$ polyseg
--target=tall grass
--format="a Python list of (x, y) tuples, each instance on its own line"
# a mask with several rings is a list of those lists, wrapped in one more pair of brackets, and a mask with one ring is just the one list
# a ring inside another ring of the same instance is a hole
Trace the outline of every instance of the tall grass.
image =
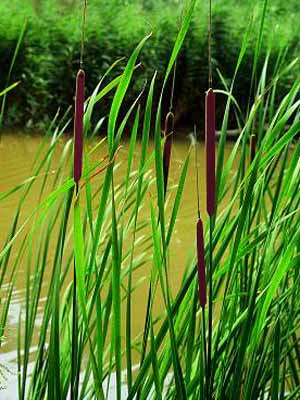
[[(16, 213), (0, 254), (0, 289), (6, 279), (9, 288), (1, 303), (1, 335), (4, 331), (16, 275), (22, 266), (26, 265), (26, 302), (20, 313), (17, 342), (19, 399), (67, 399), (72, 387), (78, 399), (107, 398), (110, 380), (116, 382), (116, 398), (205, 399), (206, 372), (202, 352), (209, 333), (202, 330), (198, 286), (196, 258), (185, 266), (180, 287), (176, 292), (171, 290), (170, 278), (174, 272), (169, 256), (179, 208), (184, 190), (189, 190), (186, 180), (190, 151), (182, 167), (181, 175), (170, 201), (166, 202), (163, 155), (164, 139), (161, 135), (162, 104), (168, 79), (188, 30), (195, 1), (191, 1), (188, 6), (165, 74), (163, 88), (155, 86), (156, 74), (124, 114), (120, 110), (129, 89), (143, 47), (150, 37), (143, 39), (133, 52), (122, 74), (107, 82), (114, 64), (85, 103), (84, 135), (91, 130), (90, 122), (95, 108), (100, 106), (107, 93), (114, 92), (105, 139), (84, 150), (80, 201), (73, 199), (75, 183), (72, 174), (72, 139), (67, 139), (59, 163), (53, 166), (52, 161), (55, 148), (71, 124), (71, 112), (67, 113), (60, 121), (55, 117), (33, 163), (31, 177), (9, 192), (0, 194), (1, 202), (17, 192), (20, 198)], [(248, 43), (246, 32), (234, 76), (230, 84), (224, 79), (224, 87), (214, 91), (217, 97), (225, 96), (226, 105), (217, 152), (216, 179), (216, 205), (212, 231), (213, 269), (207, 278), (212, 288), (210, 295), (213, 320), (204, 312), (205, 321), (212, 325), (211, 348), (210, 399), (297, 399), (300, 391), (299, 297), (300, 229), (299, 197), (300, 143), (295, 139), (299, 133), (300, 80), (296, 79), (275, 108), (274, 103), (280, 78), (293, 69), (295, 62), (287, 65), (279, 61), (273, 76), (268, 76), (269, 60), (267, 56), (263, 69), (254, 71), (253, 95), (247, 116), (242, 114), (238, 103), (232, 94)], [(145, 308), (145, 329), (135, 335), (131, 326), (135, 317), (132, 306), (139, 283), (135, 279), (137, 270), (141, 272), (151, 284), (149, 307)], [(71, 353), (72, 335), (73, 284), (70, 277), (75, 256), (78, 302), (76, 374), (72, 373)], [(227, 160), (224, 154), (229, 120), (233, 115), (241, 132)], [(42, 316), (41, 326), (37, 329), (37, 317), (46, 268), (51, 268), (52, 276), (47, 288), (47, 300)], [(124, 132), (129, 128), (128, 120), (133, 120), (127, 164), (120, 164), (118, 154)], [(28, 209), (28, 196), (35, 185), (40, 188), (39, 204)], [(92, 162), (92, 154), (97, 153), (98, 146), (107, 146), (107, 158)], [(135, 163), (137, 136), (141, 132), (141, 153)], [(205, 243), (209, 242), (209, 222), (204, 220)], [(161, 297), (164, 309), (158, 315), (154, 308)], [(153, 106), (154, 91), (160, 91), (158, 107)], [(150, 132), (154, 132), (154, 149), (149, 148)], [(35, 334), (37, 336), (36, 351), (31, 353)], [(138, 352), (140, 364), (134, 363), (134, 352)], [(117, 180), (117, 172), (121, 169), (123, 178)], [(55, 167), (54, 179), (50, 179), (50, 171)], [(209, 246), (205, 246), (205, 255), (208, 260)], [(143, 99), (147, 102), (142, 115)], [(254, 152), (253, 135), (257, 138)]]

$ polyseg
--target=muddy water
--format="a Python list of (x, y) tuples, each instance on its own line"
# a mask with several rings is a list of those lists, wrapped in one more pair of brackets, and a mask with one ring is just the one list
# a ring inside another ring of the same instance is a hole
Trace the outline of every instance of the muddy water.
[[(179, 286), (186, 264), (193, 256), (194, 250), (195, 225), (197, 216), (196, 209), (196, 183), (194, 163), (194, 153), (192, 153), (186, 184), (171, 246), (170, 257), (170, 264), (172, 268), (172, 286), (174, 290)], [(6, 192), (32, 175), (31, 166), (41, 141), (41, 137), (15, 132), (7, 132), (2, 137), (0, 145), (0, 193)], [(18, 271), (7, 322), (7, 327), (0, 351), (0, 363), (4, 364), (14, 371), (16, 363), (17, 329), (19, 313), (25, 304), (25, 272), (27, 267), (26, 258)], [(21, 192), (17, 192), (0, 203), (0, 242), (1, 250), (7, 234), (11, 227)], [(174, 142), (169, 184), (170, 189), (178, 182), (184, 161), (189, 150), (190, 144), (188, 137), (179, 141)], [(138, 290), (137, 296), (140, 300), (134, 303), (133, 312), (134, 316), (133, 323), (133, 334), (140, 331), (143, 327), (145, 313), (147, 282), (145, 281)], [(201, 180), (200, 185), (201, 197), (200, 201), (202, 210), (204, 213), (205, 199), (205, 187), (203, 179), (205, 172), (205, 163), (204, 144), (199, 144), (199, 169)], [(0, 394), (0, 400), (17, 398), (16, 376), (12, 374), (8, 378), (8, 389)], [(128, 149), (128, 142), (123, 142), (118, 157), (124, 168), (120, 168), (118, 174), (122, 174), (126, 167), (126, 160)], [(35, 185), (26, 202), (29, 209), (37, 204), (39, 193), (39, 187)], [(38, 312), (40, 317), (43, 312), (43, 307), (46, 301), (46, 291), (42, 292), (42, 297)], [(45, 273), (44, 284), (46, 288), (51, 277), (52, 268), (48, 267)], [(105, 157), (106, 146), (100, 146), (97, 151), (97, 157)], [(64, 142), (59, 144), (53, 160), (60, 157)], [(137, 142), (136, 159), (138, 159), (140, 144)], [(231, 145), (227, 145), (227, 152), (230, 152)], [(12, 253), (12, 259), (16, 256)]]

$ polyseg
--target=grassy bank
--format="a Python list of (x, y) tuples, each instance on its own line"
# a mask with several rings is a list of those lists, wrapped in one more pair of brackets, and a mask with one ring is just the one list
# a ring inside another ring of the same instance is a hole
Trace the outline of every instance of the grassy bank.
[[(2, 0), (0, 6), (0, 52), (1, 56), (0, 69), (0, 86), (4, 87), (18, 36), (26, 18), (27, 22), (26, 31), (18, 57), (12, 72), (11, 81), (21, 80), (20, 89), (8, 97), (8, 106), (5, 124), (32, 127), (44, 127), (55, 114), (59, 106), (63, 113), (73, 101), (74, 72), (78, 66), (80, 42), (80, 1), (68, 2), (48, 0), (40, 1)], [(148, 82), (155, 70), (159, 71), (157, 79), (161, 85), (174, 40), (177, 34), (183, 9), (182, 3), (175, 0), (153, 1), (132, 0), (127, 2), (115, 1), (89, 0), (85, 53), (86, 57), (86, 70), (88, 78), (88, 90), (90, 94), (107, 67), (120, 57), (126, 57), (115, 69), (115, 76), (121, 73), (126, 63), (126, 59), (141, 38), (152, 31), (154, 36), (146, 45), (141, 57), (142, 66), (135, 75), (131, 90), (127, 97), (127, 105), (133, 100), (143, 85), (146, 78)], [(213, 53), (215, 87), (224, 88), (218, 73), (219, 69), (228, 84), (231, 80), (239, 53), (243, 34), (248, 29), (251, 18), (253, 22), (249, 35), (248, 47), (244, 55), (242, 68), (234, 92), (243, 110), (247, 109), (255, 45), (258, 35), (262, 14), (263, 2), (239, 1), (240, 2), (215, 0), (213, 7), (214, 16)], [(207, 87), (207, 2), (201, 0), (197, 4), (191, 24), (189, 36), (183, 46), (181, 54), (178, 60), (176, 86), (176, 118), (182, 123), (193, 124), (203, 107), (203, 94)], [(286, 4), (276, 0), (267, 3), (266, 17), (258, 62), (258, 70), (262, 69), (265, 57), (269, 53), (269, 66), (267, 72), (267, 80), (273, 75), (275, 63), (283, 52), (287, 51), (285, 63), (292, 59), (299, 50), (299, 35), (297, 29), (293, 29), (300, 14), (299, 4), (294, 0)], [(281, 78), (278, 90), (281, 95), (298, 74), (300, 68), (295, 68), (290, 73)], [(102, 105), (101, 111), (102, 115), (107, 115), (111, 99), (109, 95)], [(225, 103), (220, 100), (219, 105), (219, 116), (224, 110)], [(153, 100), (157, 102), (157, 94)]]

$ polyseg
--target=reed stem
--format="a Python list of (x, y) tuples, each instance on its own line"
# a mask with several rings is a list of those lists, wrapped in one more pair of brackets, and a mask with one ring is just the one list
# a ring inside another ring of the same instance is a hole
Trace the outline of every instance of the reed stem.
[(209, 220), (209, 278), (208, 276), (209, 284), (209, 294), (208, 317), (208, 371), (209, 399), (213, 398), (212, 397), (213, 384), (212, 379), (212, 368), (211, 370), (212, 362), (212, 343), (213, 321), (213, 287), (212, 283), (213, 275), (213, 217), (210, 217)]
[(213, 318), (213, 288), (212, 284), (213, 274), (213, 231), (214, 217), (216, 205), (216, 189), (215, 166), (215, 96), (214, 92), (211, 88), (206, 92), (205, 107), (205, 129), (206, 151), (206, 180), (207, 202), (207, 211), (209, 218), (209, 265), (208, 269), (209, 293), (208, 316), (208, 362), (207, 377), (209, 388), (209, 399), (211, 399), (213, 387), (211, 366), (212, 356), (212, 340)]
[(204, 376), (206, 376), (205, 387), (205, 389), (206, 397), (209, 398), (209, 386), (207, 378), (208, 375), (207, 374), (208, 363), (207, 356), (207, 350), (206, 331), (205, 308), (202, 308), (201, 313), (202, 313), (201, 317), (202, 321), (202, 347), (203, 347), (202, 351), (202, 355), (204, 362)]
[[(77, 379), (78, 371), (77, 373), (78, 365), (77, 367), (78, 355), (78, 338), (77, 340), (78, 332), (78, 324), (77, 301), (77, 296), (76, 273), (76, 263), (74, 258), (73, 271), (73, 295), (72, 308), (73, 306), (72, 313), (72, 340), (71, 363), (71, 400), (76, 400), (78, 396), (78, 388)], [(75, 201), (77, 201), (79, 192), (79, 187), (76, 183)]]

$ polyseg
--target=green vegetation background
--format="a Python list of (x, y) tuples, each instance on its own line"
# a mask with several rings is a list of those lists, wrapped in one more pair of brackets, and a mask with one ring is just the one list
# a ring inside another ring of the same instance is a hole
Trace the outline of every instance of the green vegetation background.
[[(0, 88), (4, 87), (17, 40), (23, 24), (27, 19), (27, 30), (13, 71), (11, 82), (21, 80), (21, 85), (9, 97), (5, 123), (10, 126), (43, 127), (56, 112), (58, 105), (63, 112), (73, 101), (74, 80), (78, 65), (80, 42), (81, 12), (82, 0), (0, 0)], [(102, 73), (118, 58), (127, 57), (140, 39), (152, 30), (153, 36), (146, 46), (141, 59), (142, 65), (127, 102), (132, 101), (144, 84), (145, 79), (150, 79), (154, 70), (158, 70), (158, 77), (162, 78), (178, 29), (179, 23), (183, 10), (181, 0), (88, 0), (88, 9), (85, 54), (88, 94), (95, 87)], [(218, 68), (228, 81), (233, 74), (240, 48), (242, 38), (252, 16), (254, 22), (249, 46), (235, 92), (240, 102), (246, 105), (248, 99), (254, 47), (260, 21), (262, 1), (242, 0), (215, 0), (213, 8), (214, 16), (213, 36), (214, 42), (213, 56), (215, 75), (215, 86), (222, 86), (217, 74)], [(192, 24), (177, 65), (176, 92), (176, 114), (180, 123), (192, 123), (203, 107), (203, 93), (207, 87), (207, 1), (199, 0)], [(274, 65), (279, 54), (288, 49), (287, 58), (292, 60), (299, 50), (299, 31), (297, 27), (300, 14), (300, 4), (298, 0), (287, 2), (276, 0), (269, 0), (261, 59), (271, 49), (271, 56)], [(281, 94), (295, 77), (286, 75), (281, 83)], [(116, 70), (116, 74), (120, 73), (125, 63), (125, 59)], [(101, 112), (105, 114), (105, 104)], [(221, 103), (219, 112), (223, 112)], [(299, 68), (292, 73), (298, 73)]]

